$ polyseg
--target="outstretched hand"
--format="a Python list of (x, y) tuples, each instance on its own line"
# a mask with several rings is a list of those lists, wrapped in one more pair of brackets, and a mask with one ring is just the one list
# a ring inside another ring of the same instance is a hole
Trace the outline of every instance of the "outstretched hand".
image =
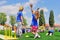
[(33, 6), (31, 3), (30, 5), (31, 9)]

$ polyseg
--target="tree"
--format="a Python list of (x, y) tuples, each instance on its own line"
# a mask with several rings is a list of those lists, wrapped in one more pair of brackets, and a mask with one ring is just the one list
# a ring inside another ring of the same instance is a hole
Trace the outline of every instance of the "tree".
[(45, 22), (44, 13), (42, 9), (40, 12), (39, 24), (39, 26), (42, 26), (44, 24), (45, 26)]
[(0, 24), (4, 25), (6, 21), (7, 20), (6, 15), (5, 13), (0, 13)]
[(25, 26), (27, 25), (27, 21), (23, 16), (23, 22)]
[(55, 26), (54, 25), (54, 13), (52, 9), (50, 12), (49, 21), (50, 28), (51, 27)]
[(10, 22), (13, 27), (16, 22), (16, 17), (11, 15), (10, 18)]

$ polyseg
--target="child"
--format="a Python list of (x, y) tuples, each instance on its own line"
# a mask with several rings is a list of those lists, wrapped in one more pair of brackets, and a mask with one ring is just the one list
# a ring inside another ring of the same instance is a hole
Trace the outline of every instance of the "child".
[(53, 28), (49, 28), (49, 30), (47, 34), (45, 35), (49, 35), (52, 36), (54, 32)]
[(17, 35), (21, 35), (20, 36), (22, 35), (22, 30), (23, 18), (23, 13), (22, 12), (24, 8), (22, 7), (24, 6), (20, 6), (19, 11), (17, 14), (17, 24), (18, 22), (17, 31)]
[(34, 38), (40, 37), (37, 31), (38, 29), (38, 25), (37, 21), (40, 16), (38, 10), (37, 11), (33, 11), (32, 8), (32, 4), (30, 4), (31, 9), (32, 13), (32, 24), (31, 22), (32, 28), (31, 26), (32, 33), (36, 36)]

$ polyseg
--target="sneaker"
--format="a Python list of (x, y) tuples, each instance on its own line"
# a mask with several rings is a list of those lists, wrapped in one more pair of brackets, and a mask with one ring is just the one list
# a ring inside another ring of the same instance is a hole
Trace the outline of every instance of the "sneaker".
[(38, 37), (39, 38), (40, 38), (39, 34)]
[(52, 33), (50, 33), (50, 36), (52, 36)]
[(38, 35), (35, 35), (34, 39), (38, 37)]

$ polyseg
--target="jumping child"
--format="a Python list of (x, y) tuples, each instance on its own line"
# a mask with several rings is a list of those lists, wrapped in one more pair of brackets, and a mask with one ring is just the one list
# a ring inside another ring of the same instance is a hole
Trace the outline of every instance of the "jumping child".
[(45, 35), (49, 35), (52, 36), (54, 32), (54, 28), (52, 27), (51, 29), (49, 26), (49, 30), (47, 34)]
[(38, 25), (37, 21), (40, 16), (37, 8), (37, 11), (32, 10), (32, 4), (30, 4), (31, 9), (32, 13), (32, 24), (31, 22), (32, 29), (31, 27), (32, 34), (36, 35), (33, 37), (35, 38), (40, 37), (37, 31), (38, 31)]

